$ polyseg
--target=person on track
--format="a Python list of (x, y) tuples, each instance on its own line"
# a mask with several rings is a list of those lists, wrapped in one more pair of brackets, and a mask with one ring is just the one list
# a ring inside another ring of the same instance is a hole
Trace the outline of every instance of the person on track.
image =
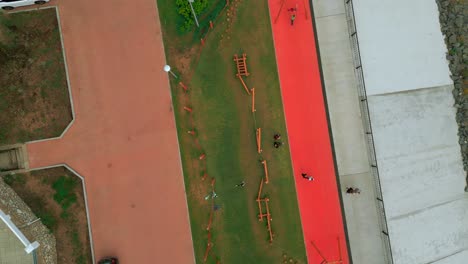
[(296, 18), (296, 14), (292, 14), (291, 17), (291, 26), (295, 25), (294, 24), (294, 22)]
[(361, 190), (359, 188), (347, 187), (346, 189), (346, 193), (349, 194), (360, 194)]
[(245, 181), (240, 182), (242, 183), (236, 184), (236, 187), (244, 187), (245, 185)]
[(308, 173), (301, 173), (301, 175), (303, 178), (308, 180), (309, 181), (313, 181), (314, 179), (312, 176), (308, 175), (306, 174)]

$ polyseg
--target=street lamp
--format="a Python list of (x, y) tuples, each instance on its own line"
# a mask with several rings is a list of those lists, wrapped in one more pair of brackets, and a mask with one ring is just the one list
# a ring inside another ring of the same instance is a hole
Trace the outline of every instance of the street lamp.
[(193, 4), (194, 0), (188, 0), (190, 6), (194, 17), (195, 22), (198, 28), (199, 26), (199, 24), (197, 19), (196, 14), (192, 5), (192, 2)]
[(176, 79), (178, 78), (177, 75), (176, 75), (171, 71), (171, 67), (169, 65), (165, 65), (163, 69), (164, 69), (165, 72), (169, 73), (175, 77)]

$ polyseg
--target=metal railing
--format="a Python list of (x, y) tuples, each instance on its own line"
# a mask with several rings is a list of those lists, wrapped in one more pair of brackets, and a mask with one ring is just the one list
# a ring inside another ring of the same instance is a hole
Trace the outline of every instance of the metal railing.
[(351, 46), (353, 57), (358, 95), (360, 103), (360, 108), (368, 152), (369, 161), (371, 165), (370, 173), (374, 180), (374, 185), (376, 193), (377, 205), (379, 219), (379, 223), (381, 231), (384, 249), (385, 259), (387, 263), (394, 264), (392, 253), (384, 204), (380, 182), (379, 172), (375, 149), (372, 128), (367, 99), (367, 95), (362, 67), (359, 47), (359, 43), (355, 20), (353, 4), (352, 0), (344, 0), (345, 4), (345, 10)]

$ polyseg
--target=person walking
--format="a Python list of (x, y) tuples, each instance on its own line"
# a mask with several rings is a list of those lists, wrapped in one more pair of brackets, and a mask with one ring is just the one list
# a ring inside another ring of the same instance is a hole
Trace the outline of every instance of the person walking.
[(305, 173), (301, 173), (301, 176), (305, 179), (309, 181), (313, 181), (314, 179), (312, 176), (308, 175)]
[(295, 25), (294, 24), (294, 22), (296, 18), (296, 14), (292, 14), (291, 17), (291, 26)]
[(346, 193), (349, 194), (360, 194), (360, 192), (361, 192), (359, 188), (347, 187), (346, 189)]
[(245, 185), (245, 181), (240, 182), (242, 183), (236, 184), (236, 187), (244, 187)]

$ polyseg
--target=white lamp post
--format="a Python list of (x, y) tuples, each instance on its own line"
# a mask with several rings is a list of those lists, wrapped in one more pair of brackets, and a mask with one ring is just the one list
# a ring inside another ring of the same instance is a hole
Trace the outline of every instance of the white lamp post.
[(195, 22), (197, 26), (198, 28), (199, 26), (199, 25), (196, 14), (192, 5), (192, 3), (195, 1), (193, 0), (188, 0), (189, 4), (191, 8), (191, 10), (193, 14)]
[(169, 73), (175, 77), (176, 78), (178, 78), (178, 76), (174, 74), (171, 70), (171, 67), (169, 65), (165, 65), (163, 69), (164, 69), (165, 72)]

